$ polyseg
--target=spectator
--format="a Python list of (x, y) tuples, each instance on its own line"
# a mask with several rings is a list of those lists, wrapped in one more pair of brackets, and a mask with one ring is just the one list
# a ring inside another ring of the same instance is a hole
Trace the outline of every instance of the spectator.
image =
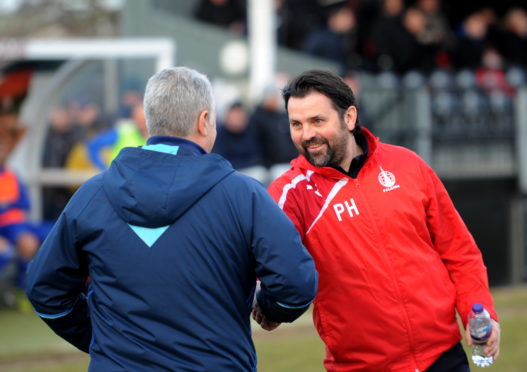
[(73, 122), (73, 125), (81, 129), (82, 132), (85, 139), (90, 137), (96, 133), (107, 128), (108, 124), (106, 120), (102, 119), (101, 110), (98, 104), (90, 98), (83, 96), (79, 96), (70, 101), (68, 107), (70, 116)]
[(117, 113), (117, 118), (131, 118), (133, 108), (143, 103), (143, 90), (144, 84), (142, 83), (140, 78), (134, 75), (124, 77), (121, 87), (120, 101)]
[(217, 139), (214, 147), (213, 152), (221, 155), (231, 162), (232, 166), (236, 169), (242, 169), (262, 164), (262, 155), (259, 141), (254, 127), (248, 123), (247, 112), (245, 108), (241, 102), (238, 101), (231, 104), (223, 115), (217, 131)]
[[(406, 50), (402, 50), (403, 42), (407, 33), (405, 31), (402, 23), (402, 19), (404, 8), (403, 0), (383, 0), (382, 5), (381, 13), (375, 22), (372, 28), (372, 33), (371, 37), (373, 53), (376, 63), (376, 68), (383, 70), (397, 70), (400, 64), (399, 59), (405, 58)], [(400, 53), (403, 56), (399, 57)]]
[[(26, 265), (39, 248), (40, 242), (34, 228), (30, 225), (27, 214), (30, 208), (29, 197), (25, 186), (15, 172), (7, 163), (9, 157), (25, 133), (26, 128), (19, 122), (18, 117), (29, 90), (33, 74), (32, 70), (24, 66), (15, 64), (11, 65), (7, 64), (0, 69), (1, 74), (0, 81), (0, 270), (2, 271), (12, 263), (16, 263), (16, 283), (20, 289), (24, 290), (26, 279)], [(20, 310), (29, 310), (29, 305), (26, 298), (20, 290), (15, 290), (16, 304)], [(0, 272), (0, 278), (6, 279), (4, 273)]]
[(321, 16), (323, 8), (319, 5), (318, 0), (279, 0), (276, 5), (277, 23), (277, 38), (279, 44), (297, 50), (302, 50), (307, 36), (323, 24), (323, 20)]
[[(91, 100), (84, 98), (74, 100), (71, 106), (71, 115), (75, 125), (83, 130), (84, 134), (83, 139), (74, 146), (67, 159), (66, 166), (69, 169), (79, 171), (97, 171), (99, 164), (95, 164), (90, 157), (90, 153), (87, 145), (96, 137), (100, 136), (100, 132), (105, 133), (112, 130), (112, 128), (108, 129), (108, 124), (109, 120), (103, 120), (101, 115), (99, 106)], [(101, 160), (101, 166), (105, 163)], [(93, 155), (94, 159), (97, 156)]]
[(527, 12), (521, 8), (512, 8), (505, 15), (503, 23), (503, 31), (500, 38), (500, 41), (497, 46), (502, 54), (509, 64), (527, 68)]
[(372, 35), (372, 30), (376, 20), (379, 15), (379, 1), (348, 0), (354, 13), (357, 21), (357, 34), (358, 44), (357, 49), (360, 55), (360, 68), (367, 70), (372, 70), (372, 63), (375, 53), (373, 43), (371, 39)]
[[(85, 129), (74, 124), (70, 115), (70, 111), (65, 104), (52, 109), (50, 115), (50, 119), (48, 130), (44, 144), (44, 149), (42, 159), (42, 167), (61, 168), (65, 167), (69, 157), (76, 144), (80, 142), (84, 139)], [(50, 221), (55, 220), (65, 206), (72, 193), (70, 189), (66, 187), (43, 187), (43, 218)]]
[(408, 39), (407, 43), (409, 47), (409, 63), (406, 69), (403, 69), (404, 72), (411, 70), (419, 70), (426, 73), (432, 72), (436, 67), (436, 56), (439, 49), (439, 45), (434, 43), (428, 39), (427, 28), (427, 20), (425, 15), (420, 9), (413, 7), (406, 9), (403, 19), (403, 23), (404, 27), (408, 33)]
[(445, 68), (450, 67), (451, 63), (449, 55), (454, 42), (454, 37), (451, 29), (444, 15), (441, 10), (441, 0), (417, 0), (416, 6), (423, 14), (425, 18), (425, 25), (418, 36), (419, 41), (430, 49), (430, 53), (434, 54), (436, 64), (441, 68)]
[(246, 12), (244, 4), (239, 0), (201, 0), (194, 12), (195, 18), (201, 21), (218, 26), (225, 27), (231, 31), (241, 35), (245, 32), (246, 18)]
[(441, 11), (441, 0), (417, 0), (416, 4), (416, 8), (422, 12), (425, 18), (425, 27), (420, 36), (422, 42), (433, 44), (446, 45), (452, 37), (451, 32), (452, 32), (444, 15)]
[(132, 116), (133, 109), (139, 105), (143, 105), (142, 104), (143, 95), (141, 91), (137, 90), (126, 90), (121, 97), (120, 104), (117, 116), (119, 118), (131, 118)]
[(263, 92), (261, 101), (255, 109), (249, 119), (249, 127), (254, 127), (262, 148), (263, 164), (268, 168), (276, 164), (284, 163), (288, 163), (299, 154), (291, 141), (289, 130), (289, 123), (287, 114), (282, 108), (282, 102), (279, 90), (274, 86), (269, 86)]
[(454, 52), (453, 60), (456, 67), (462, 69), (475, 69), (480, 66), (482, 61), (484, 52), (487, 45), (488, 19), (483, 12), (477, 11), (467, 16), (458, 28), (457, 35), (458, 40)]
[(326, 26), (313, 32), (308, 36), (303, 49), (308, 54), (335, 62), (339, 65), (343, 73), (351, 67), (357, 67), (356, 65), (352, 66), (352, 61), (358, 61), (357, 56), (358, 38), (355, 15), (346, 2), (339, 2), (338, 4), (330, 6), (326, 9), (327, 15)]
[(65, 164), (66, 160), (74, 145), (83, 139), (84, 135), (84, 129), (74, 124), (67, 107), (63, 106), (59, 106), (51, 110), (49, 128), (46, 136), (42, 161), (43, 167), (57, 167), (62, 168)]
[(515, 93), (514, 89), (508, 82), (503, 69), (503, 58), (496, 49), (489, 47), (484, 50), (481, 66), (476, 71), (476, 81), (480, 88), (488, 95), (497, 94), (501, 94), (508, 97), (512, 97)]
[(73, 127), (81, 133), (81, 138), (75, 144), (67, 156), (65, 164), (66, 168), (74, 170), (95, 170), (95, 167), (90, 163), (86, 147), (86, 143), (91, 138), (102, 130), (107, 130), (107, 121), (101, 119), (100, 110), (98, 105), (90, 99), (82, 96), (71, 101), (68, 108)]
[(87, 140), (86, 145), (89, 159), (92, 165), (101, 170), (107, 169), (112, 160), (115, 158), (122, 148), (127, 147), (136, 147), (146, 144), (147, 130), (143, 104), (140, 103), (131, 109), (131, 119), (119, 119), (114, 127), (100, 133)]
[[(29, 223), (27, 214), (30, 208), (29, 200), (26, 188), (14, 171), (7, 166), (7, 159), (25, 133), (25, 129), (18, 120), (17, 115), (0, 113), (0, 232), (0, 236), (9, 242), (11, 246), (15, 248), (16, 255), (18, 260), (18, 284), (23, 290), (25, 286), (25, 273), (28, 262), (32, 259), (39, 247), (40, 241)], [(0, 248), (0, 255), (4, 256), (9, 253), (8, 246), (4, 244), (4, 248)]]

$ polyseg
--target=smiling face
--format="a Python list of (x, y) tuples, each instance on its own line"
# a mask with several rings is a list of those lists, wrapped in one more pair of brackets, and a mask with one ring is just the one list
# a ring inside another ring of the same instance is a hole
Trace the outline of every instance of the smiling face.
[(318, 167), (337, 165), (347, 170), (354, 155), (355, 140), (350, 131), (354, 129), (357, 116), (356, 106), (350, 106), (342, 118), (328, 97), (316, 91), (312, 91), (303, 97), (290, 97), (288, 104), (288, 112), (290, 125), (291, 137), (299, 152), (305, 156), (309, 162)]

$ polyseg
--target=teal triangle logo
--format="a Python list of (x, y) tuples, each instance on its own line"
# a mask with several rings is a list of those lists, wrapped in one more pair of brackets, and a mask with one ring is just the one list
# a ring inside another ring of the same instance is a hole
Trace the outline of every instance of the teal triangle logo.
[(170, 226), (170, 225), (165, 226), (156, 228), (150, 228), (139, 226), (129, 224), (130, 227), (137, 235), (148, 247), (152, 247), (159, 238)]

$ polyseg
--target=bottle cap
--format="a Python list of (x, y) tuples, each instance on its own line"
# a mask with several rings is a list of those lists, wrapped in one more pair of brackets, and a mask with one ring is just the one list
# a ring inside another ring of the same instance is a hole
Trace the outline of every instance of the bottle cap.
[(474, 303), (472, 306), (472, 311), (475, 313), (479, 313), (483, 312), (484, 308), (482, 304), (480, 303)]

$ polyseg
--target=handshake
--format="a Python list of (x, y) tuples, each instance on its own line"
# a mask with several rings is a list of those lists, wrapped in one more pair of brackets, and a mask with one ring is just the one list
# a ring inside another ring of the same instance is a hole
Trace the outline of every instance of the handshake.
[(261, 326), (264, 330), (271, 331), (277, 328), (281, 323), (268, 320), (266, 316), (262, 312), (262, 310), (257, 300), (257, 293), (261, 290), (260, 286), (261, 284), (258, 279), (256, 286), (255, 294), (253, 302), (252, 318)]
[(262, 312), (260, 307), (257, 301), (255, 301), (253, 306), (252, 315), (253, 318), (264, 330), (271, 331), (277, 328), (281, 323), (269, 321)]

